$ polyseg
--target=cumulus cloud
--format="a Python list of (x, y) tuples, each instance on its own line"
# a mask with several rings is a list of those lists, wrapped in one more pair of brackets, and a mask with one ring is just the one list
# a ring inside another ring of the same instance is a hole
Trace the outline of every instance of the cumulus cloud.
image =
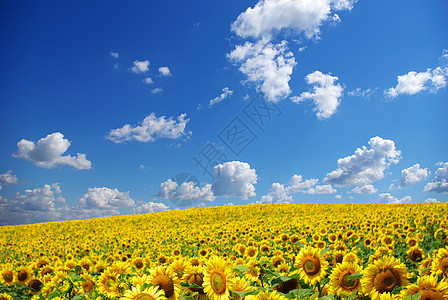
[(115, 57), (113, 58), (118, 58), (119, 57), (119, 53), (117, 52), (110, 52), (110, 54), (109, 52), (110, 56)]
[(143, 61), (139, 61), (137, 60), (133, 62), (133, 66), (131, 69), (132, 72), (137, 74), (140, 73), (144, 73), (148, 71), (149, 71), (149, 64), (150, 64), (148, 60)]
[(340, 193), (339, 195), (335, 195), (335, 199), (339, 199), (338, 200), (342, 199), (342, 195)]
[(394, 141), (382, 138), (377, 136), (370, 139), (369, 141), (370, 149), (365, 146), (357, 149), (353, 155), (338, 159), (337, 164), (338, 168), (335, 170), (327, 174), (324, 181), (340, 186), (361, 186), (371, 184), (384, 178), (386, 169), (392, 164), (396, 164), (401, 158), (401, 151), (396, 149)]
[(243, 45), (237, 45), (233, 51), (227, 56), (231, 61), (240, 65), (239, 70), (248, 77), (246, 82), (252, 82), (256, 84), (258, 90), (264, 93), (268, 101), (277, 102), (286, 97), (291, 93), (289, 83), (293, 69), (296, 64), (295, 59), (292, 52), (287, 50), (287, 42), (283, 41), (277, 44), (270, 43), (267, 39), (262, 39), (256, 43), (247, 42)]
[(352, 193), (363, 194), (372, 194), (377, 192), (378, 191), (374, 186), (369, 184), (370, 185), (365, 185), (356, 187), (351, 190)]
[(24, 139), (18, 142), (18, 151), (13, 154), (13, 157), (20, 158), (32, 162), (37, 166), (45, 168), (53, 168), (59, 165), (68, 165), (80, 170), (91, 169), (91, 162), (86, 159), (86, 155), (78, 153), (76, 157), (69, 155), (63, 156), (71, 144), (71, 142), (64, 138), (64, 135), (59, 132), (55, 132), (46, 136), (45, 138), (41, 138), (37, 143)]
[(440, 89), (446, 86), (446, 78), (448, 75), (448, 67), (437, 67), (435, 70), (429, 69), (424, 72), (419, 72), (411, 71), (404, 75), (398, 76), (397, 79), (398, 82), (395, 88), (390, 88), (384, 91), (385, 95), (391, 98), (397, 97), (397, 96), (402, 94), (413, 95), (423, 91), (428, 90), (435, 93)]
[(165, 211), (169, 209), (169, 207), (162, 203), (148, 202), (141, 205), (134, 208), (133, 207), (133, 212), (136, 214), (138, 214), (153, 213), (158, 212)]
[(338, 79), (338, 77), (328, 74), (324, 74), (320, 71), (316, 71), (309, 74), (305, 77), (306, 82), (310, 85), (314, 85), (313, 92), (304, 92), (299, 96), (291, 97), (291, 100), (296, 103), (298, 103), (311, 98), (315, 105), (314, 111), (316, 111), (316, 116), (320, 119), (328, 118), (335, 113), (340, 103), (340, 99), (342, 96), (343, 91), (343, 87), (339, 84), (334, 84)]
[(177, 121), (171, 117), (167, 119), (165, 116), (157, 117), (152, 113), (142, 121), (140, 125), (134, 126), (127, 124), (120, 128), (110, 130), (106, 138), (116, 143), (120, 143), (134, 140), (142, 142), (152, 142), (160, 138), (175, 139), (191, 136), (191, 131), (186, 132), (185, 128), (190, 119), (186, 119), (186, 114), (182, 114), (177, 117)]
[[(396, 187), (400, 188), (404, 188), (408, 186), (419, 182), (427, 178), (429, 173), (427, 168), (421, 168), (419, 164), (418, 163), (408, 168), (401, 171), (401, 175), (400, 184)], [(391, 185), (391, 189), (395, 187), (395, 185)]]
[(335, 19), (332, 11), (337, 10), (341, 10), (352, 9), (353, 5), (356, 1), (342, 0), (331, 1), (327, 0), (300, 1), (288, 0), (260, 0), (254, 7), (250, 7), (244, 12), (240, 14), (235, 22), (231, 25), (231, 29), (239, 36), (244, 38), (251, 37), (256, 38), (270, 36), (280, 31), (289, 30), (298, 34), (303, 33), (309, 38), (320, 35), (320, 26), (326, 21)]
[(379, 199), (381, 203), (382, 202), (389, 204), (393, 204), (408, 203), (412, 201), (412, 198), (409, 196), (404, 197), (400, 199), (393, 197), (391, 194), (387, 193), (383, 193), (379, 195)]
[(149, 77), (147, 77), (143, 79), (143, 81), (144, 83), (149, 85), (150, 84), (154, 83), (152, 79)]
[(178, 185), (176, 185), (178, 184), (170, 179), (167, 180), (167, 181), (160, 184), (160, 190), (154, 195), (163, 199), (167, 199), (171, 196), (170, 195), (171, 192), (176, 190)]
[(172, 75), (169, 68), (165, 66), (166, 67), (161, 67), (158, 69), (161, 76), (172, 76)]
[(211, 188), (215, 196), (232, 197), (239, 197), (245, 200), (256, 195), (254, 186), (257, 182), (257, 175), (255, 169), (251, 169), (250, 164), (238, 161), (231, 161), (223, 164), (220, 164), (214, 167), (214, 176), (215, 180)]
[(105, 217), (120, 214), (119, 209), (123, 207), (133, 207), (135, 204), (134, 200), (129, 196), (129, 192), (121, 192), (117, 189), (112, 189), (105, 187), (100, 188), (89, 188), (87, 193), (80, 198), (76, 206), (71, 209), (71, 213), (76, 215), (77, 214), (79, 218), (86, 219), (84, 218)]
[(178, 188), (169, 198), (175, 199), (186, 200), (193, 200), (211, 202), (215, 200), (215, 197), (211, 189), (211, 185), (209, 184), (205, 185), (202, 189), (196, 186), (197, 182), (183, 182)]
[(155, 94), (159, 94), (163, 92), (163, 89), (160, 87), (156, 88), (155, 88), (151, 90), (151, 93)]
[(7, 186), (12, 184), (16, 184), (18, 183), (18, 179), (16, 175), (13, 174), (11, 170), (10, 170), (5, 173), (1, 174), (0, 175), (0, 191), (2, 188), (2, 186)]
[(316, 185), (315, 187), (309, 188), (309, 189), (305, 191), (305, 193), (312, 194), (330, 194), (337, 193), (337, 190), (333, 188), (330, 184), (326, 184), (328, 185)]
[(432, 182), (426, 184), (423, 191), (427, 192), (448, 193), (448, 162), (445, 162), (436, 170), (435, 177), (432, 181)]
[(222, 89), (223, 93), (221, 95), (214, 98), (210, 100), (209, 105), (210, 107), (224, 100), (229, 97), (233, 94), (233, 91), (228, 88), (229, 87), (225, 87)]
[(425, 203), (440, 203), (437, 199), (433, 198), (427, 198), (425, 201)]
[(289, 191), (288, 190), (283, 184), (277, 183), (273, 183), (268, 194), (260, 198), (260, 199), (261, 200), (256, 202), (260, 204), (269, 203), (291, 203), (293, 202), (293, 198), (289, 195)]
[(296, 175), (293, 175), (289, 182), (288, 187), (288, 192), (300, 192), (304, 190), (305, 189), (309, 189), (316, 185), (318, 183), (318, 179), (307, 179), (303, 181), (303, 177), (300, 175), (294, 174)]
[(61, 217), (61, 211), (55, 206), (59, 203), (65, 203), (65, 199), (62, 197), (59, 183), (54, 183), (50, 185), (46, 183), (42, 188), (28, 189), (22, 194), (18, 193), (13, 196), (13, 200), (9, 200), (4, 198), (0, 198), (0, 225), (26, 223), (42, 222), (59, 220)]

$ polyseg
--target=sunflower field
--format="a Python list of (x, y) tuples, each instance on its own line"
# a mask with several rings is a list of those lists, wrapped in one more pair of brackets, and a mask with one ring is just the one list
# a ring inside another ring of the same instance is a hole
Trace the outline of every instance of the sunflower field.
[(228, 300), (285, 300), (289, 299), (332, 300), (341, 299), (406, 300), (448, 300), (448, 205), (444, 203), (426, 204), (274, 204), (218, 207), (169, 211), (151, 214), (131, 215), (87, 220), (0, 227), (0, 299), (71, 299)]

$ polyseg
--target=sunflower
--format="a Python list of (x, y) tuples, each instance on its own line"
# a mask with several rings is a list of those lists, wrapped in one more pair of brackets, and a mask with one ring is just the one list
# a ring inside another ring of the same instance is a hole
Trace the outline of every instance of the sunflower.
[(304, 246), (301, 250), (296, 259), (295, 263), (295, 267), (297, 268), (301, 278), (308, 284), (314, 284), (318, 282), (324, 278), (327, 274), (326, 270), (328, 267), (328, 262), (320, 256), (318, 249), (308, 246)]
[(22, 266), (17, 269), (15, 278), (15, 282), (21, 285), (23, 285), (27, 284), (29, 280), (31, 280), (32, 275), (33, 273), (31, 269), (30, 268), (26, 266)]
[(98, 279), (98, 287), (99, 291), (106, 293), (111, 298), (119, 296), (118, 287), (118, 274), (110, 269), (106, 269), (101, 275)]
[(409, 250), (406, 252), (410, 260), (416, 263), (420, 262), (425, 257), (425, 253), (422, 249), (417, 246), (407, 249)]
[(9, 295), (5, 293), (1, 293), (3, 294), (0, 294), (0, 300), (13, 300), (13, 298)]
[(438, 275), (442, 275), (446, 279), (448, 276), (448, 247), (440, 249), (439, 250), (435, 256), (432, 263), (432, 268), (433, 272)]
[(134, 287), (133, 286), (132, 290), (128, 290), (124, 293), (123, 297), (120, 298), (120, 300), (166, 300), (163, 290), (159, 290), (156, 286), (152, 286), (147, 288), (143, 290), (141, 285), (138, 285)]
[[(189, 283), (193, 283), (201, 287), (203, 286), (203, 281), (204, 275), (203, 268), (198, 266), (190, 269), (189, 270), (189, 271), (184, 274), (182, 280), (185, 282)], [(194, 293), (198, 293), (200, 299), (205, 299), (207, 298), (203, 288), (188, 288), (189, 291)]]
[(2, 266), (0, 274), (0, 283), (5, 284), (10, 286), (13, 285), (14, 281), (14, 274), (13, 267), (11, 264), (7, 264)]
[(247, 264), (246, 266), (249, 268), (249, 273), (248, 271), (247, 275), (250, 279), (254, 281), (258, 281), (259, 279), (260, 274), (261, 270), (260, 266), (259, 266), (257, 261), (254, 260), (250, 260)]
[(28, 283), (27, 286), (31, 288), (31, 290), (29, 292), (32, 294), (36, 294), (42, 290), (43, 284), (40, 280), (36, 278), (32, 278)]
[(356, 252), (351, 251), (347, 253), (346, 253), (343, 258), (342, 262), (348, 262), (358, 264), (360, 263), (360, 260), (356, 253)]
[(358, 291), (359, 294), (362, 288), (361, 283), (359, 279), (349, 279), (350, 275), (357, 273), (362, 273), (362, 268), (357, 264), (349, 262), (343, 262), (342, 264), (338, 264), (330, 276), (329, 289), (330, 293), (340, 296), (352, 293), (354, 291)]
[(148, 279), (149, 283), (154, 285), (165, 292), (165, 297), (170, 300), (174, 300), (178, 297), (180, 290), (180, 281), (175, 273), (169, 269), (162, 266), (158, 266), (150, 271), (150, 275)]
[(204, 281), (203, 285), (204, 287), (204, 291), (211, 300), (224, 300), (229, 299), (230, 294), (229, 292), (233, 285), (233, 278), (231, 269), (228, 266), (226, 261), (218, 257), (212, 257), (206, 264), (205, 268)]
[[(250, 284), (245, 278), (235, 278), (233, 284), (233, 290), (231, 291), (244, 292), (251, 292), (255, 290), (256, 289), (252, 286)], [(233, 294), (233, 298), (232, 299), (236, 300), (240, 300), (241, 298), (239, 295), (235, 294)]]
[(79, 263), (80, 266), (87, 272), (89, 272), (91, 269), (93, 264), (91, 260), (88, 257), (84, 257), (84, 259), (83, 257)]
[(281, 283), (274, 287), (274, 290), (284, 294), (288, 294), (291, 291), (295, 289), (301, 289), (300, 283), (299, 283), (298, 279), (293, 278), (291, 279), (290, 279)]
[(258, 250), (257, 248), (253, 246), (249, 246), (248, 248), (247, 246), (245, 253), (246, 257), (250, 259), (255, 258), (256, 258), (258, 254)]
[(431, 254), (428, 254), (426, 259), (422, 260), (418, 268), (420, 276), (429, 275), (431, 274), (431, 267), (433, 260)]
[(422, 300), (444, 300), (448, 299), (448, 283), (443, 281), (438, 283), (437, 280), (438, 280), (436, 276), (424, 276), (417, 279), (417, 284), (411, 284), (401, 291), (400, 298), (403, 299), (408, 296), (414, 294), (423, 293), (420, 298)]
[(270, 293), (266, 291), (267, 292), (261, 292), (253, 298), (250, 299), (265, 300), (285, 300), (288, 299), (275, 291), (275, 290)]
[(168, 268), (169, 269), (172, 271), (177, 274), (178, 278), (182, 278), (183, 274), (187, 272), (190, 267), (188, 262), (184, 259), (182, 258), (178, 258), (180, 259), (176, 259)]
[(379, 300), (397, 300), (399, 299), (399, 295), (390, 293), (384, 293), (380, 295)]
[(386, 256), (381, 259), (377, 260), (372, 264), (367, 267), (361, 280), (363, 291), (367, 294), (374, 300), (379, 299), (380, 295), (386, 292), (392, 292), (393, 289), (398, 286), (403, 286), (409, 283), (407, 277), (409, 276), (405, 265), (399, 262), (399, 260), (389, 256)]
[(94, 289), (95, 283), (95, 279), (91, 277), (92, 276), (85, 274), (87, 275), (82, 275), (82, 279), (86, 280), (82, 282), (81, 284), (82, 290), (83, 288), (84, 293), (88, 293)]

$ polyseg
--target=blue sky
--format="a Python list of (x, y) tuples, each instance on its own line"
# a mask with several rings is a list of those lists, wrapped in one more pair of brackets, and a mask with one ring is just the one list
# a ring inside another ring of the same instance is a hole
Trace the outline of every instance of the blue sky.
[(18, 224), (220, 205), (289, 202), (363, 203), (446, 202), (448, 198), (448, 142), (446, 138), (447, 118), (448, 37), (447, 2), (442, 0), (405, 2), (336, 0), (214, 1), (134, 1), (130, 2), (50, 1), (35, 3), (24, 1), (3, 1), (0, 5), (0, 102), (1, 141), (0, 156), (0, 224)]

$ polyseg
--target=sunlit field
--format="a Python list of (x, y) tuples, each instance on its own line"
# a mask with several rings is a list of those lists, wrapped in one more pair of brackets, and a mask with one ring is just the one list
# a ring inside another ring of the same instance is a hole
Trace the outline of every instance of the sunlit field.
[(448, 300), (448, 249), (447, 245), (448, 205), (443, 203), (433, 204), (399, 204), (395, 205), (375, 204), (297, 204), (230, 206), (170, 211), (152, 214), (123, 216), (88, 220), (0, 227), (0, 241), (2, 248), (0, 255), (0, 299), (140, 299), (163, 300), (187, 299), (216, 300), (235, 299), (239, 300), (332, 299), (425, 299)]

